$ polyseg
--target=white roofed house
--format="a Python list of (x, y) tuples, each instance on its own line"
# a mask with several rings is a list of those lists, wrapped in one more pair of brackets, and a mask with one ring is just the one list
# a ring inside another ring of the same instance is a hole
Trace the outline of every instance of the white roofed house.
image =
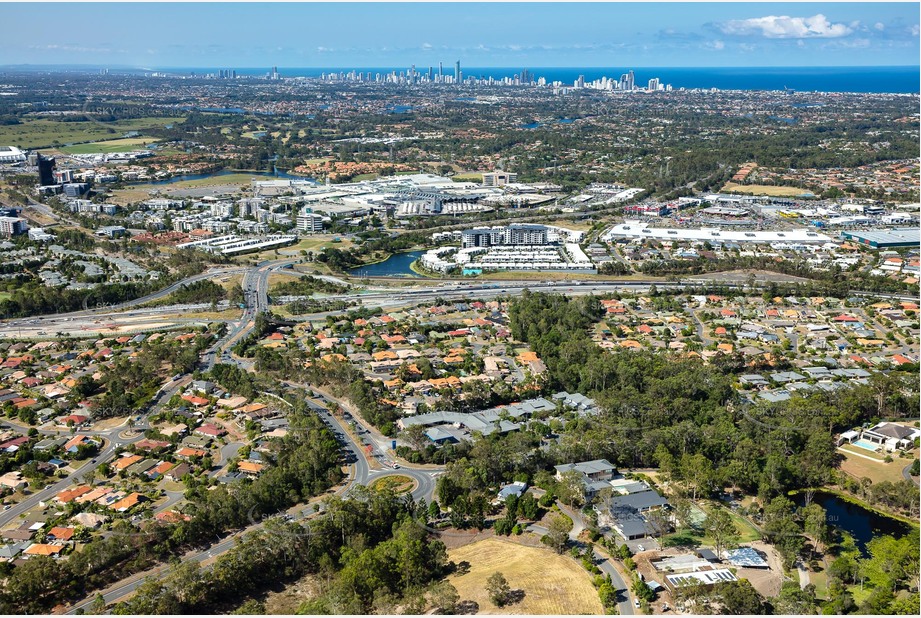
[(891, 452), (900, 449), (906, 449), (911, 448), (915, 440), (921, 436), (921, 430), (894, 423), (886, 422), (882, 422), (869, 429), (866, 429), (861, 432), (861, 439), (869, 441), (880, 445), (887, 451)]

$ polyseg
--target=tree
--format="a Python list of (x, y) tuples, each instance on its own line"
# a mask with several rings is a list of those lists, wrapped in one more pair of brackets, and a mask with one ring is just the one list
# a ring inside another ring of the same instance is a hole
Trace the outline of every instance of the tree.
[(804, 544), (802, 529), (794, 518), (793, 513), (794, 504), (784, 496), (775, 497), (764, 509), (764, 523), (762, 530), (768, 541), (775, 545), (782, 555), (787, 566), (792, 566)]
[(766, 613), (763, 599), (759, 593), (754, 589), (749, 581), (745, 579), (732, 582), (727, 582), (716, 585), (713, 591), (715, 596), (719, 598), (722, 607), (720, 613), (730, 615), (754, 615)]
[(106, 603), (102, 594), (97, 594), (94, 599), (89, 609), (89, 613), (95, 615), (101, 615), (105, 613), (106, 607)]
[(802, 510), (804, 522), (804, 531), (813, 541), (813, 555), (817, 550), (821, 551), (829, 540), (830, 535), (827, 520), (826, 510), (816, 503), (811, 503)]
[(708, 495), (712, 488), (714, 480), (713, 462), (702, 454), (693, 455), (685, 454), (680, 461), (680, 471), (688, 486), (692, 493), (692, 498), (695, 502), (700, 494)]
[(249, 599), (243, 603), (232, 613), (236, 615), (265, 615), (266, 611), (265, 604), (255, 599)]
[(537, 501), (531, 493), (525, 493), (518, 502), (518, 511), (521, 518), (528, 520), (537, 520), (539, 513), (539, 506)]
[(455, 613), (457, 604), (460, 599), (460, 596), (455, 587), (448, 581), (442, 581), (435, 584), (429, 591), (429, 603), (438, 611), (445, 614), (451, 614)]
[(553, 548), (561, 555), (566, 546), (569, 537), (569, 533), (573, 526), (571, 519), (565, 515), (559, 514), (552, 518), (548, 526), (548, 533), (542, 537), (541, 541)]
[(489, 594), (491, 602), (498, 607), (504, 606), (508, 601), (510, 596), (511, 590), (508, 582), (501, 572), (495, 572), (487, 579), (486, 588)]
[(632, 590), (635, 596), (641, 600), (648, 602), (652, 601), (656, 598), (656, 594), (648, 584), (637, 576), (636, 576), (631, 587)]
[(798, 582), (790, 581), (785, 581), (782, 585), (780, 593), (774, 600), (774, 615), (811, 615), (815, 614), (816, 605), (815, 590), (815, 586), (811, 584), (807, 585), (805, 589), (801, 589)]
[(562, 474), (558, 486), (557, 492), (560, 500), (572, 508), (584, 502), (584, 486), (581, 474), (575, 470), (571, 470)]
[(738, 532), (734, 523), (730, 515), (724, 509), (717, 507), (712, 508), (703, 523), (704, 530), (713, 538), (717, 556), (721, 558), (723, 550), (735, 542), (738, 537)]

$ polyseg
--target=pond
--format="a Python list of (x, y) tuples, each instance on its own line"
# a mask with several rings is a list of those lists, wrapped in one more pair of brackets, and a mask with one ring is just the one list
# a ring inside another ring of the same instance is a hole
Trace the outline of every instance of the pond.
[[(846, 501), (833, 494), (816, 492), (813, 497), (813, 502), (825, 508), (829, 524), (847, 532), (853, 537), (857, 546), (861, 552), (866, 553), (866, 544), (876, 536), (889, 535), (898, 538), (913, 532), (913, 528), (909, 525), (900, 521), (866, 509), (861, 506)], [(805, 494), (798, 494), (794, 500), (800, 506), (804, 504)]]
[(417, 278), (422, 277), (410, 269), (410, 265), (415, 261), (421, 257), (424, 251), (412, 251), (408, 252), (394, 254), (385, 261), (356, 268), (350, 271), (353, 275), (360, 276), (412, 277)]

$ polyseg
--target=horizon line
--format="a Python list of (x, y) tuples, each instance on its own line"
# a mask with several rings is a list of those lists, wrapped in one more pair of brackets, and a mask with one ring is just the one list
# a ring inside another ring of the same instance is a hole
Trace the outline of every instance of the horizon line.
[[(498, 69), (521, 68), (587, 69), (632, 68), (710, 69), (771, 68), (904, 68), (921, 69), (921, 64), (837, 65), (642, 65), (635, 64), (607, 65), (472, 65), (468, 68)], [(413, 64), (403, 65), (344, 65), (340, 66), (328, 65), (308, 65), (296, 66), (270, 65), (242, 66), (229, 63), (208, 65), (164, 66), (145, 67), (133, 65), (94, 63), (47, 63), (41, 64), (31, 63), (1, 64), (0, 68), (25, 67), (76, 67), (99, 68), (127, 68), (139, 70), (168, 69), (225, 68), (244, 69), (270, 69), (274, 67), (279, 70), (286, 69), (372, 69), (405, 67), (410, 68)], [(420, 66), (437, 66), (435, 65), (415, 65)]]

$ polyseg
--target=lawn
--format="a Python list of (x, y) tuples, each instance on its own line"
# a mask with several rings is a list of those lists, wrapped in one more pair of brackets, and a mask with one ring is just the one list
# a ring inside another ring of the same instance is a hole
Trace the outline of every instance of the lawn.
[[(694, 546), (713, 547), (715, 544), (714, 539), (700, 530), (686, 529), (663, 537), (663, 547), (666, 540), (671, 540), (676, 546)], [(757, 528), (747, 520), (730, 509), (720, 507), (730, 516), (736, 528), (737, 535), (734, 541), (740, 543), (747, 543), (760, 540), (761, 535)], [(709, 511), (714, 508), (715, 502), (702, 503), (707, 509), (698, 508), (699, 512), (695, 520), (695, 526), (700, 526)]]
[(722, 187), (721, 192), (728, 192), (756, 195), (764, 195), (782, 197), (796, 197), (808, 193), (808, 190), (797, 187), (766, 185), (741, 185), (730, 182)]
[(70, 154), (86, 154), (105, 153), (126, 152), (136, 150), (143, 150), (146, 145), (157, 142), (157, 138), (124, 138), (119, 139), (68, 146), (59, 148), (60, 151)]
[[(330, 156), (328, 157), (324, 157), (309, 159), (303, 162), (303, 165), (315, 165), (323, 163), (330, 161), (335, 161), (337, 158)], [(301, 130), (298, 135), (298, 137), (303, 138), (305, 135), (303, 130)]]
[(839, 453), (843, 454), (845, 459), (840, 466), (841, 470), (857, 478), (869, 478), (874, 484), (886, 481), (897, 482), (903, 479), (902, 470), (911, 463), (912, 459), (902, 459), (894, 456), (892, 463), (886, 463), (882, 460), (875, 458), (868, 450), (863, 453), (867, 457), (874, 457), (873, 461), (849, 452), (851, 448), (855, 451), (862, 450), (857, 447), (842, 448), (837, 449)]
[(405, 494), (411, 491), (415, 487), (415, 482), (409, 477), (402, 475), (389, 475), (375, 480), (370, 484), (370, 488), (379, 491), (384, 491), (389, 490), (398, 495)]
[(119, 204), (127, 204), (149, 198), (151, 192), (156, 190), (168, 194), (173, 191), (178, 190), (224, 185), (228, 185), (228, 191), (235, 187), (230, 186), (248, 185), (255, 176), (244, 172), (209, 177), (202, 179), (181, 181), (166, 185), (142, 184), (131, 185), (124, 189), (117, 189), (112, 191), (113, 196), (110, 201)]
[(22, 149), (50, 148), (78, 142), (87, 142), (117, 138), (130, 131), (143, 131), (150, 128), (183, 121), (183, 118), (161, 117), (150, 117), (112, 122), (105, 124), (89, 120), (72, 122), (49, 119), (28, 120), (18, 125), (8, 125), (0, 126), (0, 144), (17, 146)]
[(453, 176), (452, 180), (456, 182), (482, 182), (482, 173), (478, 172), (461, 172), (463, 173), (458, 173)]
[[(523, 546), (508, 540), (490, 538), (448, 551), (449, 559), (457, 563), (467, 562), (470, 566), (466, 573), (453, 575), (448, 579), (457, 589), (462, 601), (471, 600), (479, 604), (479, 614), (514, 614), (559, 615), (602, 614), (603, 610), (589, 573), (571, 557), (559, 555), (549, 549)], [(518, 603), (502, 608), (492, 605), (485, 588), (487, 577), (498, 571), (504, 575), (513, 591), (522, 590), (525, 597)]]
[(226, 290), (229, 290), (236, 285), (241, 285), (242, 283), (243, 275), (226, 275), (211, 280), (221, 286)]

